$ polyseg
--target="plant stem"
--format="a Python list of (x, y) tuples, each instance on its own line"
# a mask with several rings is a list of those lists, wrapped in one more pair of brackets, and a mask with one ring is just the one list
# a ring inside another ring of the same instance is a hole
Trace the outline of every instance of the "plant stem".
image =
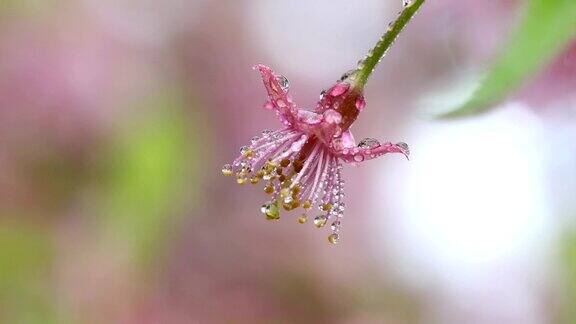
[(383, 35), (375, 46), (363, 60), (359, 62), (358, 68), (358, 72), (356, 79), (355, 87), (359, 88), (363, 88), (374, 69), (399, 34), (404, 28), (424, 2), (426, 0), (404, 0), (409, 2), (398, 15), (397, 19), (389, 24), (387, 32)]

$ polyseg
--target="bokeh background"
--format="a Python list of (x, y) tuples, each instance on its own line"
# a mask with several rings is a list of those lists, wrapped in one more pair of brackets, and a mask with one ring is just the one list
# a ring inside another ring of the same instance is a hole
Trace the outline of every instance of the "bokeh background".
[(280, 222), (266, 222), (258, 209), (265, 198), (260, 187), (238, 187), (219, 170), (237, 154), (238, 148), (263, 129), (280, 127), (274, 116), (260, 108), (266, 94), (252, 64), (266, 63), (289, 78), (296, 102), (311, 108), (320, 93), (365, 54), (401, 7), (401, 0), (321, 1), (93, 0), (1, 0), (0, 7), (0, 323), (576, 323), (576, 43), (567, 46), (489, 113), (453, 120), (436, 120), (433, 110), (451, 105), (467, 94), (477, 75), (499, 52), (518, 23), (527, 1), (513, 0), (468, 1), (438, 0), (427, 2), (376, 70), (366, 90), (368, 106), (354, 126), (355, 136), (410, 143), (411, 161), (391, 155), (345, 169), (347, 213), (341, 244), (332, 247), (326, 242), (327, 231), (296, 224), (295, 215), (284, 215)]

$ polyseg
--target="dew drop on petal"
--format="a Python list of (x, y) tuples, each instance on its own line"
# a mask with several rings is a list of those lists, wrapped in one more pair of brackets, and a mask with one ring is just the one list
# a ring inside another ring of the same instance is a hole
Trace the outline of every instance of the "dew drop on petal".
[(359, 154), (356, 154), (354, 157), (354, 161), (358, 162), (362, 162), (364, 159), (363, 155)]
[(299, 120), (308, 124), (317, 124), (321, 122), (323, 117), (321, 114), (318, 114), (314, 112), (302, 109), (301, 109), (297, 111), (297, 116)]
[(396, 143), (396, 145), (403, 149), (407, 151), (409, 150), (409, 147), (407, 143), (403, 142), (398, 142), (400, 143)]
[(358, 110), (361, 111), (365, 108), (366, 104), (366, 103), (365, 99), (361, 96), (356, 99), (355, 105)]
[(380, 146), (380, 144), (378, 140), (371, 138), (366, 138), (362, 140), (361, 140), (358, 145), (358, 148), (367, 149), (371, 149)]
[(334, 97), (340, 96), (341, 95), (347, 92), (350, 86), (348, 83), (337, 83), (330, 91), (330, 95)]
[(284, 92), (288, 91), (288, 90), (290, 86), (289, 80), (284, 76), (282, 75), (278, 75), (277, 78), (277, 80), (280, 86)]
[(331, 124), (339, 124), (342, 120), (342, 116), (340, 113), (333, 109), (329, 109), (324, 112), (324, 121)]

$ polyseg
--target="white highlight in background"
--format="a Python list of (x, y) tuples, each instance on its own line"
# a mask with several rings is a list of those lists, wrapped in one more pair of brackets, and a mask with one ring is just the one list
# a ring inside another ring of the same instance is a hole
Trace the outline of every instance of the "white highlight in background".
[[(386, 170), (374, 185), (388, 190), (373, 190), (374, 210), (383, 210), (376, 205), (384, 200), (392, 212), (384, 217), (375, 215), (374, 221), (381, 220), (377, 235), (386, 241), (378, 243), (390, 250), (399, 273), (409, 284), (420, 283), (424, 286), (435, 286), (446, 293), (446, 303), (465, 310), (468, 299), (478, 316), (495, 321), (501, 316), (517, 319), (532, 319), (525, 323), (538, 323), (534, 301), (535, 295), (528, 294), (534, 287), (531, 277), (537, 274), (549, 248), (552, 223), (544, 178), (544, 157), (546, 144), (541, 125), (533, 115), (518, 104), (513, 104), (494, 113), (453, 121), (432, 121), (416, 125), (413, 136), (406, 139), (413, 153), (409, 165), (394, 164), (397, 170)], [(445, 314), (436, 314), (441, 318), (457, 316), (458, 310), (448, 307)], [(498, 295), (500, 289), (507, 293)]]

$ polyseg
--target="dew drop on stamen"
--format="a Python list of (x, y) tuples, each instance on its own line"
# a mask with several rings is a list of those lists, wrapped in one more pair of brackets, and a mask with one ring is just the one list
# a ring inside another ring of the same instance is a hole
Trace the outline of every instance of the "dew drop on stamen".
[(329, 235), (328, 240), (331, 244), (335, 244), (339, 243), (339, 234), (335, 233), (333, 233)]
[(313, 221), (315, 226), (319, 228), (323, 227), (326, 224), (327, 220), (326, 216), (322, 215), (315, 217), (314, 221)]
[(225, 164), (222, 169), (222, 174), (226, 176), (228, 176), (232, 175), (233, 171), (232, 166), (229, 164)]
[(331, 230), (335, 232), (338, 231), (339, 231), (341, 225), (340, 221), (334, 221), (331, 225)]

